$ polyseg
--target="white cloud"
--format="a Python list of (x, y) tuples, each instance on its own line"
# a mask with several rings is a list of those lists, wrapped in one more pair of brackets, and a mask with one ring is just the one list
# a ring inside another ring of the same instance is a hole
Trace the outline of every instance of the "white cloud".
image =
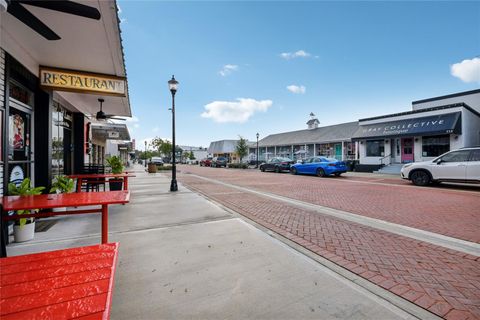
[(153, 128), (152, 131), (153, 132), (157, 132), (161, 129), (157, 126)]
[(291, 52), (281, 53), (280, 56), (285, 59), (288, 60), (296, 58), (306, 58), (311, 57), (311, 54), (303, 50), (299, 50), (295, 52)]
[(238, 65), (229, 64), (225, 64), (219, 72), (220, 75), (224, 77), (232, 73), (233, 72), (238, 70)]
[(476, 57), (477, 58), (463, 60), (462, 62), (454, 64), (450, 66), (451, 72), (452, 75), (460, 79), (464, 82), (480, 82), (480, 58)]
[(302, 85), (299, 86), (295, 85), (290, 85), (285, 88), (291, 92), (297, 94), (305, 94), (306, 90), (306, 87)]
[(204, 106), (206, 111), (201, 114), (202, 117), (207, 118), (212, 118), (215, 122), (224, 123), (230, 122), (243, 123), (247, 121), (255, 112), (266, 112), (273, 102), (270, 100), (263, 100), (259, 101), (249, 98), (239, 98), (234, 101), (214, 101)]

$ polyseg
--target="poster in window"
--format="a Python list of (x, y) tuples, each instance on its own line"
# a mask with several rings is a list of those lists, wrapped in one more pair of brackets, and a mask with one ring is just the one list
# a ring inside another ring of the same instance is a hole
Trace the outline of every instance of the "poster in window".
[(9, 126), (10, 125), (9, 131), (10, 135), (9, 139), (10, 141), (10, 145), (14, 151), (23, 151), (25, 147), (25, 122), (23, 118), (20, 114), (15, 113), (10, 116)]

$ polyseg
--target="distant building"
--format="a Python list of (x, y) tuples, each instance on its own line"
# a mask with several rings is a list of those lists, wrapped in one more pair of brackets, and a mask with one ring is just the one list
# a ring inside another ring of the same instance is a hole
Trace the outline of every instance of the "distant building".
[[(240, 158), (236, 152), (236, 147), (239, 141), (240, 140), (221, 140), (219, 141), (215, 141), (210, 143), (210, 145), (208, 149), (208, 153), (215, 157), (222, 156), (227, 158), (229, 163), (236, 163), (240, 162)], [(246, 160), (248, 156), (247, 156), (241, 160)], [(247, 144), (249, 143), (247, 140)]]
[(184, 152), (193, 152), (194, 158), (199, 161), (209, 156), (207, 155), (209, 154), (207, 148), (190, 146), (179, 146), (183, 151)]

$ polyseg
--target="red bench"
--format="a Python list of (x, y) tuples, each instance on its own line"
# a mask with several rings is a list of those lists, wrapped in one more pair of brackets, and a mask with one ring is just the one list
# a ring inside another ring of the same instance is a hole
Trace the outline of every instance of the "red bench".
[(40, 319), (109, 319), (115, 271), (118, 252), (118, 242), (98, 245), (11, 257), (0, 259), (0, 316), (1, 320)]

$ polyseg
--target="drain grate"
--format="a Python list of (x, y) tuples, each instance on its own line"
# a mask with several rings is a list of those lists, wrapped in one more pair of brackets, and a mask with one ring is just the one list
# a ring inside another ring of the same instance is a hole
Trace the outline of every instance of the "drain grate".
[(55, 225), (57, 222), (57, 220), (47, 220), (39, 221), (37, 220), (35, 224), (35, 232), (45, 232)]

